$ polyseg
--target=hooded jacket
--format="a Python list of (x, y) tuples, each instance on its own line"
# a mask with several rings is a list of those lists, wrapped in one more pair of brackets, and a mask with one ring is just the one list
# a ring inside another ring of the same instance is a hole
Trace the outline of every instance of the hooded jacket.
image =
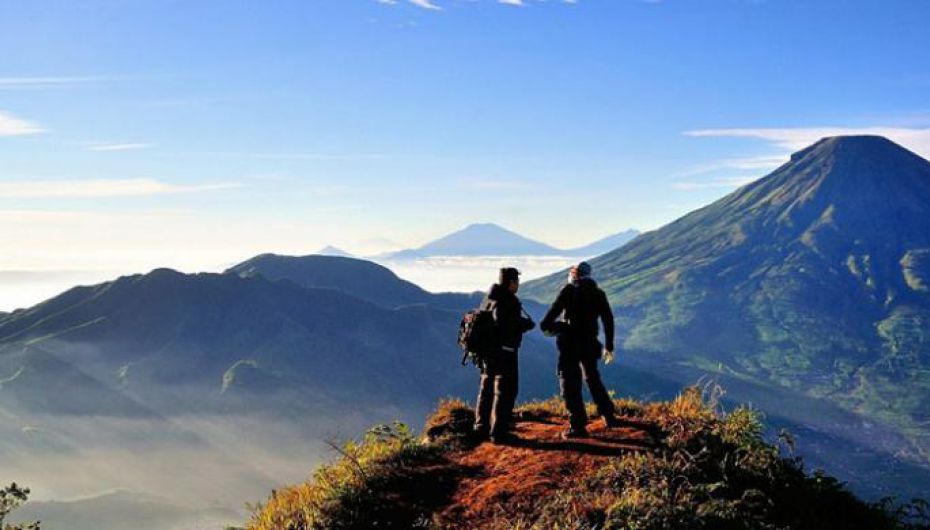
[(541, 329), (546, 332), (563, 335), (570, 339), (582, 340), (597, 339), (599, 331), (598, 318), (604, 324), (605, 346), (610, 351), (614, 351), (614, 318), (606, 295), (592, 278), (583, 278), (577, 281), (567, 284), (561, 291), (541, 322)]
[(497, 326), (501, 345), (505, 350), (515, 351), (521, 346), (523, 334), (535, 327), (535, 323), (529, 318), (523, 314), (522, 305), (516, 295), (500, 284), (493, 284), (483, 302), (484, 307), (491, 309)]

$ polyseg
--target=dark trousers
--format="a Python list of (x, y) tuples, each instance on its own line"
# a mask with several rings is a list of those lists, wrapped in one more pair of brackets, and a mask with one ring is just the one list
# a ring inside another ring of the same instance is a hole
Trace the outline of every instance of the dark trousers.
[(510, 423), (518, 391), (518, 361), (516, 352), (509, 352), (501, 351), (491, 355), (484, 363), (482, 370), (476, 408), (475, 430), (482, 432), (488, 432), (493, 436), (507, 433), (510, 428)]
[(601, 345), (596, 339), (586, 340), (568, 340), (561, 337), (558, 343), (560, 354), (558, 364), (558, 371), (561, 393), (570, 416), (571, 428), (580, 429), (586, 428), (587, 416), (582, 391), (582, 378), (586, 382), (599, 414), (605, 417), (612, 417), (615, 413), (615, 407), (602, 381), (597, 366), (600, 356)]

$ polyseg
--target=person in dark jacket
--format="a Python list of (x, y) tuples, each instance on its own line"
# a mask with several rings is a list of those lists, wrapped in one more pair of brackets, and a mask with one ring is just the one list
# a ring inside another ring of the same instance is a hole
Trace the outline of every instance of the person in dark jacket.
[(515, 294), (519, 288), (519, 271), (513, 267), (500, 269), (499, 282), (491, 287), (481, 305), (486, 309), (491, 310), (497, 327), (500, 349), (485, 356), (481, 364), (481, 377), (476, 409), (475, 431), (479, 438), (490, 436), (493, 443), (506, 443), (516, 439), (510, 431), (511, 418), (518, 391), (518, 353), (524, 333), (536, 327), (534, 323), (524, 312), (521, 303)]
[(602, 355), (602, 346), (598, 339), (599, 330), (598, 319), (604, 324), (604, 341), (603, 352), (612, 360), (614, 349), (614, 321), (612, 311), (605, 294), (591, 277), (592, 269), (588, 263), (582, 262), (570, 269), (569, 282), (560, 292), (541, 323), (541, 330), (548, 335), (557, 335), (557, 344), (559, 351), (558, 369), (561, 393), (570, 416), (570, 429), (562, 435), (567, 438), (587, 437), (587, 416), (582, 395), (582, 377), (586, 382), (599, 412), (609, 428), (620, 425), (615, 416), (615, 407), (601, 379), (597, 365)]

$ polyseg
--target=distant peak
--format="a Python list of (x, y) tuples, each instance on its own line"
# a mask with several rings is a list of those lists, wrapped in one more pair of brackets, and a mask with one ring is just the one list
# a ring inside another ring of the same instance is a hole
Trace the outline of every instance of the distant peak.
[(168, 277), (183, 276), (184, 274), (176, 270), (170, 268), (162, 267), (154, 269), (147, 274), (147, 276), (154, 277)]
[(340, 248), (330, 245), (329, 244), (315, 253), (319, 255), (339, 257), (353, 257), (352, 254)]
[(464, 230), (485, 230), (489, 229), (498, 230), (506, 230), (498, 224), (492, 223), (473, 223), (466, 226)]
[(791, 161), (798, 161), (812, 155), (816, 157), (833, 156), (848, 158), (859, 157), (886, 157), (904, 154), (915, 156), (911, 151), (883, 136), (877, 135), (842, 135), (825, 137), (806, 148), (794, 153), (791, 157)]
[(836, 136), (825, 137), (814, 144), (814, 147), (819, 146), (842, 147), (875, 147), (880, 146), (885, 147), (890, 146), (901, 147), (882, 135), (840, 135)]

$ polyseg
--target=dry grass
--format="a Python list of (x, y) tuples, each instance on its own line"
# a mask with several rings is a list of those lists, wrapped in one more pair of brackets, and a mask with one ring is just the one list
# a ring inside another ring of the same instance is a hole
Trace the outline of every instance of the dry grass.
[(817, 529), (830, 530), (925, 530), (930, 527), (926, 506), (919, 503), (900, 508), (862, 503), (834, 479), (821, 474), (806, 475), (800, 461), (764, 440), (761, 414), (745, 406), (725, 413), (718, 404), (722, 392), (716, 387), (694, 387), (669, 402), (643, 404), (628, 400), (615, 400), (629, 427), (610, 431), (595, 425), (593, 439), (575, 444), (557, 440), (568, 419), (558, 398), (524, 404), (517, 409), (518, 430), (527, 442), (514, 448), (475, 443), (470, 438), (473, 411), (462, 401), (444, 400), (426, 423), (425, 436), (418, 440), (401, 426), (375, 428), (360, 442), (345, 445), (340, 460), (318, 470), (312, 481), (274, 493), (267, 504), (256, 509), (249, 530), (285, 530), (359, 528), (405, 528), (519, 530), (659, 530), (672, 529), (759, 530)]

